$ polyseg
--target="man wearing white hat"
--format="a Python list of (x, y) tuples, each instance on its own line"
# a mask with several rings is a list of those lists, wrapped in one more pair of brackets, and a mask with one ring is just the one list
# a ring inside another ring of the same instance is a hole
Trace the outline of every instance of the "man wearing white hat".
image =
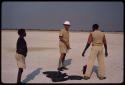
[(67, 53), (70, 48), (71, 50), (69, 42), (69, 34), (70, 22), (69, 21), (65, 21), (63, 25), (64, 25), (64, 28), (60, 30), (59, 37), (59, 44), (60, 52), (60, 56), (59, 63), (58, 70), (62, 71), (63, 69), (67, 70), (68, 69), (64, 66), (64, 62), (66, 54)]

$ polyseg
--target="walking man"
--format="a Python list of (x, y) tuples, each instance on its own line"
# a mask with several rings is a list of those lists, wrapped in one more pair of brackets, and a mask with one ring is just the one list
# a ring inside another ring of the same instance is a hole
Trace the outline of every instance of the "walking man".
[(60, 56), (59, 63), (58, 70), (62, 71), (63, 69), (67, 70), (68, 69), (64, 66), (64, 62), (66, 54), (67, 53), (70, 48), (71, 50), (69, 42), (69, 34), (70, 22), (69, 21), (65, 21), (63, 25), (64, 25), (64, 28), (60, 30), (59, 37), (59, 44), (60, 52)]
[(84, 50), (82, 54), (83, 57), (86, 51), (92, 42), (92, 44), (91, 51), (89, 57), (88, 56), (87, 67), (86, 72), (84, 76), (85, 81), (86, 80), (91, 78), (90, 77), (92, 72), (93, 65), (96, 58), (97, 58), (99, 66), (98, 73), (98, 77), (101, 81), (102, 80), (106, 78), (105, 75), (105, 65), (104, 61), (103, 48), (103, 44), (105, 48), (105, 56), (108, 56), (107, 46), (105, 34), (99, 30), (99, 25), (98, 24), (94, 24), (92, 27), (93, 32), (91, 32), (89, 36), (88, 41)]
[(27, 55), (27, 46), (26, 42), (24, 38), (26, 35), (25, 29), (19, 29), (18, 32), (19, 37), (17, 41), (16, 50), (16, 56), (15, 56), (17, 63), (17, 65), (19, 69), (18, 70), (17, 83), (21, 83), (21, 78), (23, 70), (24, 69), (26, 68), (25, 59), (25, 58)]

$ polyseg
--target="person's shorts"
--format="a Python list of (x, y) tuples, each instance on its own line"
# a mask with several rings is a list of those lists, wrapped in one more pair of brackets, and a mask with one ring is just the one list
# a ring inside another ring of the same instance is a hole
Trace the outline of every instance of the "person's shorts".
[(26, 69), (25, 59), (24, 55), (16, 53), (15, 57), (16, 59), (18, 68), (21, 68)]
[(59, 44), (60, 53), (67, 53), (68, 51), (68, 50), (66, 46), (63, 42), (60, 41)]

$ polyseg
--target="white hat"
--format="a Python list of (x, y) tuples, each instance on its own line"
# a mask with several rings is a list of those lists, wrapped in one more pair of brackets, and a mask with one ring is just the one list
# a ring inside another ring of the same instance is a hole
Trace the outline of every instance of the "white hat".
[(65, 25), (70, 25), (70, 22), (69, 21), (65, 21), (64, 24)]

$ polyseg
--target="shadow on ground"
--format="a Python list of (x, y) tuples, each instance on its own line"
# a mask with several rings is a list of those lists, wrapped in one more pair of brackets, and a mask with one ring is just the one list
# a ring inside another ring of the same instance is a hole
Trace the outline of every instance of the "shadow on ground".
[(97, 73), (95, 74), (98, 75), (98, 66), (94, 65), (92, 71), (93, 72)]
[(62, 71), (47, 71), (42, 73), (46, 75), (46, 77), (50, 78), (53, 82), (58, 82), (70, 80), (82, 80), (84, 78), (82, 76), (72, 75), (68, 75), (65, 73), (60, 72)]
[(40, 74), (40, 72), (42, 69), (43, 68), (38, 68), (32, 72), (26, 76), (26, 77), (22, 82), (22, 83), (26, 83), (30, 81), (31, 80), (33, 80), (36, 76)]
[(72, 59), (68, 59), (64, 61), (64, 65), (67, 66), (71, 64)]
[[(96, 73), (96, 76), (98, 77), (98, 66), (95, 65), (93, 66), (92, 73), (94, 72), (94, 73)], [(91, 75), (92, 75), (92, 74)]]

